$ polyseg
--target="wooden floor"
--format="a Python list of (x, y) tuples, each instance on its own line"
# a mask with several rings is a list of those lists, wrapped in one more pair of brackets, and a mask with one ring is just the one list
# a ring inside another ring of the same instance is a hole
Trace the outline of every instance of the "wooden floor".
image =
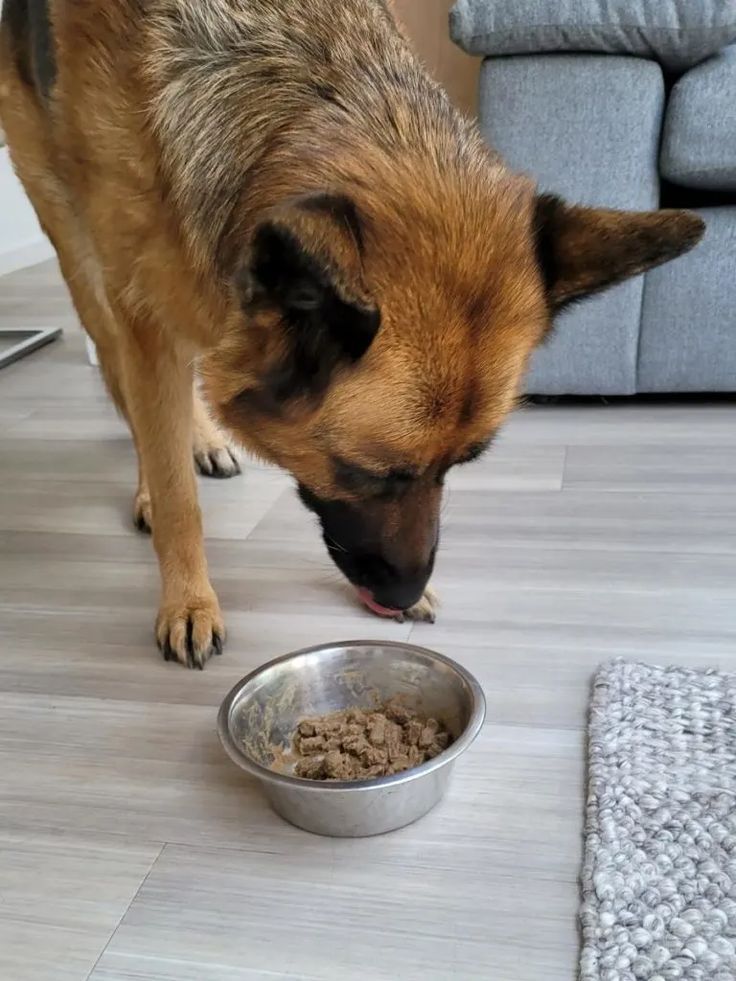
[[(577, 958), (576, 885), (581, 848), (585, 709), (590, 677), (599, 663), (614, 657), (736, 669), (736, 406), (725, 404), (536, 407), (517, 413), (492, 456), (453, 478), (436, 583), (445, 604), (436, 626), (384, 624), (357, 608), (325, 556), (311, 520), (296, 502), (287, 478), (252, 464), (238, 481), (201, 483), (212, 575), (229, 619), (230, 642), (225, 656), (198, 674), (161, 661), (151, 641), (158, 576), (150, 543), (129, 528), (135, 462), (128, 437), (105, 398), (53, 265), (0, 279), (0, 326), (63, 324), (65, 339), (0, 374), (0, 973), (8, 981), (248, 981), (258, 979), (572, 981)], [(410, 829), (375, 840), (341, 841), (316, 838), (292, 829), (270, 813), (255, 787), (223, 757), (215, 732), (216, 706), (235, 680), (267, 659), (305, 644), (363, 636), (411, 639), (456, 657), (477, 675), (486, 689), (490, 711), (483, 735), (458, 768), (451, 795), (437, 811)]]

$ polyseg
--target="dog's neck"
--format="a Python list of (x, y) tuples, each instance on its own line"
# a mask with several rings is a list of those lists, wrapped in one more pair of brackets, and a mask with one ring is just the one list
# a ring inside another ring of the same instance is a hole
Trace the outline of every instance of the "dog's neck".
[[(287, 132), (248, 172), (216, 246), (216, 261), (222, 276), (231, 277), (256, 227), (292, 201), (322, 194), (342, 195), (354, 201), (361, 215), (377, 226), (399, 233), (402, 226), (410, 236), (422, 225), (443, 223), (442, 210), (452, 210), (455, 222), (464, 204), (468, 211), (482, 210), (495, 185), (513, 178), (509, 171), (488, 149), (475, 129), (449, 109), (447, 119), (434, 118), (428, 123), (418, 112), (411, 126), (407, 119), (407, 131), (377, 139), (362, 119), (348, 125), (328, 114), (312, 114), (305, 125)], [(427, 201), (436, 202), (435, 214), (427, 212)], [(405, 115), (413, 111), (405, 106)]]
[(243, 7), (236, 16), (226, 3), (189, 4), (185, 23), (174, 17), (159, 21), (145, 71), (151, 83), (150, 121), (161, 151), (162, 164), (195, 269), (213, 268), (227, 275), (260, 218), (291, 197), (317, 191), (383, 186), (394, 210), (401, 205), (402, 192), (393, 175), (418, 169), (406, 162), (420, 160), (441, 194), (442, 173), (473, 164), (473, 156), (489, 156), (474, 128), (461, 119), (442, 90), (428, 76), (397, 29), (384, 3), (344, 0), (337, 5), (324, 0), (311, 11), (321, 22), (320, 46), (314, 43), (316, 23), (279, 13), (280, 4), (254, 3)]

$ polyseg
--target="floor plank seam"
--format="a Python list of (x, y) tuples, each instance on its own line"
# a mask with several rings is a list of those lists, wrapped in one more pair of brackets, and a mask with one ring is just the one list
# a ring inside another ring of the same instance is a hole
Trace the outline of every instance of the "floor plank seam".
[(147, 872), (130, 901), (115, 925), (102, 950), (92, 966), (86, 977), (85, 981), (89, 981), (106, 952), (131, 907), (139, 895), (163, 853), (166, 847), (166, 842), (162, 843)]
[(567, 488), (567, 481), (568, 463), (570, 446), (567, 443), (564, 448), (562, 463), (562, 471), (560, 485), (560, 493), (564, 493)]

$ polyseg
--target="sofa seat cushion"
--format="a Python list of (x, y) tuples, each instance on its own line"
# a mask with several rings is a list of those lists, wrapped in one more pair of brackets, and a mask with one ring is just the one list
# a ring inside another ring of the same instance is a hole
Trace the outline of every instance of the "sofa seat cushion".
[(557, 51), (581, 51), (639, 55), (657, 60), (669, 71), (681, 72), (702, 61), (736, 39), (736, 0), (457, 0), (451, 12), (451, 31), (454, 41), (471, 54), (492, 55), (539, 53)]
[(666, 113), (660, 165), (663, 177), (683, 186), (723, 191), (736, 190), (736, 44), (690, 71), (681, 78), (671, 93)]

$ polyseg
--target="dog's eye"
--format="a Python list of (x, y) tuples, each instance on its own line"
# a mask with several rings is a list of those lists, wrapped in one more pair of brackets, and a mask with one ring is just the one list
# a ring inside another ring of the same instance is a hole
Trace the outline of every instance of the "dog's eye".
[(407, 470), (396, 469), (389, 472), (386, 476), (382, 478), (385, 482), (391, 483), (398, 486), (409, 484), (416, 479), (416, 475), (413, 471)]
[(453, 466), (463, 465), (474, 461), (478, 459), (488, 450), (494, 438), (491, 438), (483, 442), (478, 443), (472, 446), (458, 459), (451, 464)]
[(345, 489), (360, 494), (375, 496), (389, 495), (400, 492), (409, 485), (416, 477), (415, 472), (408, 469), (398, 468), (391, 470), (384, 474), (380, 474), (355, 464), (335, 458), (334, 463), (335, 480)]
[(436, 483), (441, 486), (444, 485), (446, 476), (451, 469), (456, 466), (461, 466), (477, 460), (489, 449), (495, 437), (491, 436), (488, 440), (472, 445), (466, 452), (456, 459), (444, 464), (438, 471), (436, 477)]

